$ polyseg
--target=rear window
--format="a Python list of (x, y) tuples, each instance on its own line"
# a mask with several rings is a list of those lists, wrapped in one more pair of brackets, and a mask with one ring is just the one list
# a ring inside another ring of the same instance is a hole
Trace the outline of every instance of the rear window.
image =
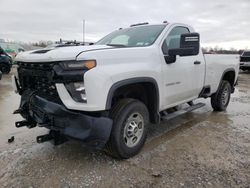
[(245, 53), (244, 51), (243, 56), (250, 56), (250, 51), (246, 52)]

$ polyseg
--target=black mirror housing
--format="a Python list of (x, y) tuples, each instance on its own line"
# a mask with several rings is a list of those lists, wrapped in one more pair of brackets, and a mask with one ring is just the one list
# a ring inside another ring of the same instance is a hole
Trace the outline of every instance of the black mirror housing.
[(174, 56), (178, 55), (183, 56), (188, 56), (197, 55), (199, 54), (200, 44), (200, 37), (198, 33), (188, 33), (186, 34), (182, 34), (180, 40), (180, 48), (173, 49), (169, 49), (168, 54), (170, 56)]

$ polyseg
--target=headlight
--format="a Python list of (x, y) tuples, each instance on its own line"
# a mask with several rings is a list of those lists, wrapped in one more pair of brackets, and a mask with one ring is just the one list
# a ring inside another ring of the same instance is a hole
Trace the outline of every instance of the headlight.
[[(87, 101), (85, 89), (84, 82), (73, 82), (65, 84), (65, 86), (72, 98), (77, 102), (79, 102), (86, 103)], [(82, 70), (89, 70), (95, 67), (96, 65), (96, 61), (94, 60), (81, 60), (83, 61), (78, 61), (64, 62), (60, 63), (61, 67), (66, 71), (76, 71), (78, 72)]]
[(71, 96), (75, 101), (80, 102), (86, 103), (87, 101), (85, 89), (84, 82), (75, 82), (77, 83), (73, 83), (65, 84), (66, 89), (67, 89)]
[(63, 69), (68, 70), (89, 70), (95, 67), (96, 65), (96, 61), (94, 60), (84, 60), (82, 61), (77, 61), (65, 62), (61, 63), (61, 64), (63, 68)]

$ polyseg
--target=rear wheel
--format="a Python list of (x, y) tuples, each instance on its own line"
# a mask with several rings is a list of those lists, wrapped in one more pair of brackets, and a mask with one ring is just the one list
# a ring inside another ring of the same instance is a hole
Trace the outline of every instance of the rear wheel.
[(217, 111), (222, 111), (226, 110), (227, 107), (230, 101), (231, 89), (232, 89), (230, 83), (228, 81), (224, 80), (221, 83), (219, 88), (217, 92), (211, 96), (211, 104), (214, 110)]
[(113, 125), (111, 134), (108, 142), (106, 146), (107, 153), (115, 157), (120, 159), (124, 159), (129, 158), (137, 154), (145, 143), (147, 131), (147, 127), (149, 122), (149, 116), (147, 108), (143, 103), (137, 100), (131, 99), (122, 99), (112, 108), (111, 113), (111, 117), (113, 120)]

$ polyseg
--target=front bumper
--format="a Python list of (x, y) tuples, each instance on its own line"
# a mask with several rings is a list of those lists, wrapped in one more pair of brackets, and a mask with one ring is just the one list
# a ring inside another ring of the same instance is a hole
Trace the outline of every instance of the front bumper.
[(67, 110), (63, 105), (52, 102), (40, 97), (35, 94), (29, 93), (25, 93), (22, 95), (21, 104), (19, 110), (23, 116), (29, 121), (37, 123), (41, 126), (45, 127), (51, 130), (56, 131), (62, 135), (66, 136), (67, 138), (71, 138), (76, 139), (82, 141), (85, 145), (99, 149), (103, 148), (109, 138), (111, 132), (112, 124), (112, 120), (108, 118), (104, 117), (95, 117), (81, 113), (83, 112)]

